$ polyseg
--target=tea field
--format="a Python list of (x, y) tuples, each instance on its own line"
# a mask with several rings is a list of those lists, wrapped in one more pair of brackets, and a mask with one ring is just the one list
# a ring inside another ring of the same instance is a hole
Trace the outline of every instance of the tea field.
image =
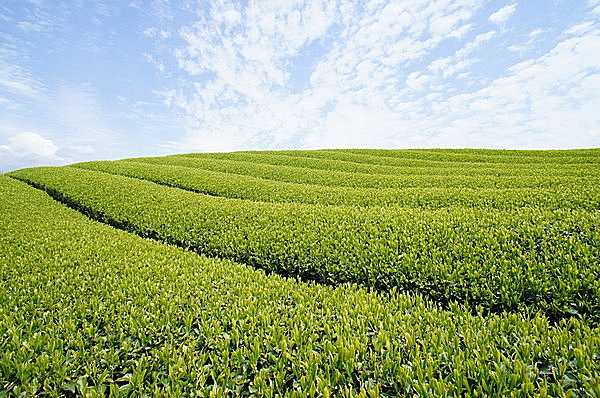
[(597, 397), (600, 391), (600, 149), (550, 151), (448, 150), (326, 150), (192, 154), (81, 163), (68, 166), (31, 168), (0, 175), (0, 396), (161, 396), (356, 397), (437, 396), (532, 396)]

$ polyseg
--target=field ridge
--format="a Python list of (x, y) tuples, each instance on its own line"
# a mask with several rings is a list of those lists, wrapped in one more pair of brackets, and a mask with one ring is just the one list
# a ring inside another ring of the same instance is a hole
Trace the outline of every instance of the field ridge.
[(183, 396), (344, 397), (451, 396), (596, 397), (600, 392), (600, 149), (546, 152), (470, 150), (350, 150), (192, 154), (81, 163), (67, 166), (21, 169), (0, 177), (0, 396), (177, 397)]

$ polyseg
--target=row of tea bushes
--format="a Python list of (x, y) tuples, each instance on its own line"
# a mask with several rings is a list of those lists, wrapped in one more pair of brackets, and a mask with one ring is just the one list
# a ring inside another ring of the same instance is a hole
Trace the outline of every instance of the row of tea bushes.
[(412, 167), (417, 166), (435, 168), (461, 167), (483, 169), (495, 168), (502, 169), (521, 169), (530, 171), (537, 175), (541, 171), (549, 171), (551, 176), (556, 169), (561, 175), (563, 170), (571, 174), (578, 171), (579, 175), (593, 175), (598, 176), (600, 172), (600, 167), (597, 160), (600, 155), (600, 150), (596, 149), (586, 153), (584, 159), (579, 159), (577, 151), (573, 151), (572, 160), (566, 163), (549, 163), (545, 157), (536, 162), (528, 162), (522, 163), (517, 161), (495, 162), (483, 162), (476, 159), (472, 161), (458, 160), (441, 160), (445, 152), (433, 153), (425, 157), (419, 156), (417, 151), (410, 157), (403, 156), (401, 151), (395, 156), (379, 156), (375, 150), (309, 150), (303, 151), (295, 150), (274, 152), (278, 154), (291, 156), (348, 161), (358, 163), (404, 167)]
[[(469, 148), (425, 148), (421, 149), (393, 149), (388, 151), (397, 152), (407, 151), (414, 152), (422, 152), (444, 154), (463, 154), (466, 156), (474, 156), (472, 155), (501, 158), (517, 156), (529, 158), (560, 158), (578, 156), (598, 156), (599, 150), (594, 148), (580, 149), (558, 149), (538, 150), (516, 149), (489, 149), (481, 148), (477, 149)], [(350, 149), (347, 151), (363, 151), (367, 152), (376, 151), (380, 151), (383, 149)], [(337, 150), (345, 151), (343, 148)]]
[(383, 157), (407, 159), (432, 160), (446, 162), (452, 162), (514, 164), (547, 164), (570, 165), (578, 164), (582, 165), (596, 163), (600, 154), (600, 149), (556, 150), (517, 150), (465, 149), (413, 149), (405, 150), (383, 149), (342, 149), (334, 151), (346, 153)]
[[(292, 154), (288, 152), (276, 151), (250, 151), (246, 152), (214, 153), (195, 153), (169, 156), (173, 157), (182, 157), (205, 158), (234, 160), (283, 166), (289, 166), (313, 169), (343, 171), (353, 173), (404, 175), (486, 176), (490, 177), (514, 176), (529, 177), (536, 176), (548, 176), (552, 177), (573, 176), (585, 177), (600, 175), (600, 167), (594, 167), (577, 165), (551, 164), (544, 163), (534, 164), (505, 164), (455, 163), (435, 161), (431, 161), (415, 166), (413, 160), (407, 160), (405, 165), (397, 166), (351, 161), (338, 152), (332, 151), (307, 151), (305, 157), (303, 152)], [(371, 157), (367, 159), (379, 160), (379, 157)], [(336, 157), (331, 159), (326, 156), (332, 156)], [(317, 152), (322, 157), (316, 157)]]
[(553, 210), (530, 208), (507, 211), (455, 207), (435, 210), (412, 208), (368, 208), (325, 206), (290, 203), (265, 203), (208, 196), (155, 184), (151, 182), (72, 167), (24, 169), (10, 174), (44, 189), (56, 198), (98, 219), (139, 234), (182, 246), (207, 255), (231, 259), (266, 270), (327, 284), (357, 283), (383, 290), (397, 289), (419, 292), (444, 305), (455, 301), (481, 307), (488, 312), (541, 310), (555, 320), (575, 314), (586, 316), (595, 324), (600, 313), (599, 244), (599, 214), (575, 209)]
[(596, 185), (600, 184), (600, 177), (548, 176), (499, 176), (491, 177), (487, 176), (441, 175), (415, 175), (407, 174), (397, 175), (357, 173), (333, 170), (323, 170), (289, 166), (273, 165), (244, 161), (203, 157), (192, 157), (168, 156), (168, 157), (128, 159), (129, 161), (196, 168), (204, 170), (224, 172), (232, 174), (246, 175), (285, 182), (300, 183), (327, 186), (337, 186), (371, 188), (395, 188), (399, 189), (412, 188), (519, 188), (586, 189), (592, 183)]
[[(401, 396), (443, 397), (452, 396), (573, 396), (592, 397), (598, 395), (600, 334), (574, 318), (551, 326), (544, 317), (515, 314), (480, 316), (455, 306), (446, 312), (416, 295), (394, 294), (385, 297), (354, 285), (331, 287), (296, 282), (231, 262), (209, 259), (183, 250), (138, 237), (92, 221), (21, 182), (0, 176), (0, 335), (0, 391), (9, 396), (159, 397), (208, 396), (370, 397)], [(118, 204), (126, 198), (112, 186), (107, 187), (89, 176), (88, 184)], [(59, 175), (67, 169), (47, 169)]]
[(573, 188), (550, 189), (536, 188), (481, 189), (467, 188), (357, 188), (338, 186), (326, 186), (292, 183), (265, 179), (248, 175), (232, 174), (195, 168), (128, 161), (83, 162), (73, 166), (82, 168), (143, 179), (165, 185), (210, 195), (269, 202), (290, 202), (333, 205), (376, 206), (398, 206), (436, 208), (456, 206), (505, 209), (528, 207), (559, 209), (580, 209), (594, 210), (600, 207), (600, 195), (595, 195), (596, 188), (592, 186)]

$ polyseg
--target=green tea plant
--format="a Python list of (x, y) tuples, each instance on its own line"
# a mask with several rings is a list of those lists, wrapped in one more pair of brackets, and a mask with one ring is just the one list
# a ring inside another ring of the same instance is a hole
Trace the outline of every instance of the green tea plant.
[(600, 182), (600, 176), (594, 177), (564, 177), (530, 176), (526, 178), (519, 176), (502, 176), (493, 178), (481, 176), (471, 176), (455, 175), (451, 176), (437, 175), (396, 175), (357, 173), (332, 170), (325, 170), (286, 166), (279, 166), (242, 161), (202, 157), (188, 157), (173, 156), (161, 158), (140, 158), (127, 160), (138, 162), (188, 167), (257, 177), (285, 182), (303, 183), (326, 186), (337, 186), (371, 188), (429, 188), (433, 187), (456, 188), (558, 188), (562, 187), (570, 189), (588, 186), (592, 183)]
[(294, 183), (266, 179), (249, 175), (237, 174), (187, 167), (128, 161), (78, 163), (73, 166), (142, 179), (173, 187), (210, 195), (270, 202), (288, 202), (335, 205), (374, 206), (399, 206), (436, 208), (456, 206), (507, 209), (526, 207), (532, 207), (558, 209), (579, 208), (593, 210), (600, 207), (600, 195), (595, 195), (597, 189), (586, 180), (578, 187), (560, 186), (560, 180), (553, 180), (554, 188), (456, 188), (434, 187), (382, 188), (361, 188)]
[[(163, 159), (174, 157), (224, 159), (284, 166), (290, 166), (314, 169), (343, 171), (355, 173), (405, 175), (443, 175), (450, 176), (454, 175), (471, 176), (521, 176), (529, 178), (533, 176), (587, 176), (600, 174), (600, 169), (588, 164), (584, 169), (579, 165), (539, 163), (533, 165), (520, 163), (521, 164), (505, 163), (497, 164), (491, 163), (483, 164), (471, 162), (467, 163), (452, 163), (448, 162), (419, 160), (419, 166), (415, 166), (411, 159), (402, 166), (385, 165), (352, 161), (350, 159), (354, 154), (340, 154), (336, 151), (309, 151), (305, 152), (297, 151), (289, 152), (273, 151), (213, 153), (197, 153), (168, 156)], [(377, 157), (369, 157), (375, 160), (382, 159)], [(336, 159), (328, 159), (333, 155)], [(594, 174), (590, 174), (590, 170), (594, 170)], [(317, 152), (322, 157), (316, 157)]]
[(374, 156), (408, 159), (432, 160), (446, 162), (455, 162), (513, 164), (592, 164), (597, 163), (599, 149), (559, 150), (533, 151), (495, 150), (481, 150), (464, 149), (460, 150), (434, 149), (427, 150), (423, 149), (397, 150), (379, 149), (343, 149), (335, 151), (346, 153), (351, 153)]
[(418, 292), (444, 306), (454, 302), (464, 303), (474, 309), (480, 306), (484, 312), (521, 311), (542, 311), (555, 321), (574, 315), (583, 316), (594, 324), (598, 322), (600, 303), (598, 227), (600, 219), (598, 212), (570, 209), (553, 210), (534, 208), (503, 210), (454, 207), (439, 209), (328, 206), (293, 203), (266, 203), (215, 197), (163, 186), (141, 180), (71, 167), (25, 169), (9, 174), (48, 192), (55, 198), (99, 220), (141, 235), (154, 238), (211, 256), (230, 259), (272, 272), (327, 284), (356, 283), (385, 291), (393, 289)]
[[(434, 397), (461, 396), (598, 396), (600, 385), (599, 369), (600, 331), (574, 318), (552, 325), (540, 314), (471, 314), (471, 310), (454, 304), (446, 311), (417, 294), (380, 294), (352, 284), (335, 287), (311, 284), (272, 275), (233, 262), (211, 259), (97, 223), (53, 200), (42, 191), (0, 175), (0, 391), (3, 396), (166, 397), (197, 396), (323, 397), (336, 396), (359, 397), (413, 396)], [(129, 179), (70, 168), (21, 171), (12, 175), (34, 177), (50, 191), (50, 175), (77, 187), (76, 177), (90, 178), (85, 184), (104, 196), (90, 194), (85, 200), (67, 189), (62, 193), (91, 207), (94, 202), (109, 201), (122, 208), (130, 197), (113, 182)], [(153, 186), (147, 182), (129, 180), (131, 191), (141, 196), (135, 185)], [(167, 187), (156, 191), (148, 188), (145, 199), (168, 192)], [(95, 206), (99, 219), (110, 213), (109, 207)], [(147, 203), (143, 199), (132, 204), (137, 209), (143, 213)]]
[[(571, 175), (592, 175), (599, 176), (600, 168), (597, 161), (599, 149), (592, 149), (585, 153), (586, 159), (582, 161), (559, 163), (550, 164), (542, 159), (538, 163), (530, 162), (521, 163), (518, 159), (502, 162), (482, 162), (480, 157), (472, 159), (474, 161), (456, 160), (442, 160), (444, 153), (433, 152), (427, 156), (420, 155), (418, 150), (393, 151), (386, 156), (378, 156), (377, 150), (330, 150), (308, 151), (279, 151), (275, 153), (291, 156), (349, 161), (358, 163), (404, 167), (409, 166), (416, 166), (434, 168), (463, 167), (469, 169), (487, 169), (491, 167), (499, 169), (520, 169), (525, 170), (529, 173), (539, 174), (540, 173), (553, 175), (557, 170), (560, 174), (565, 172)], [(556, 151), (540, 151), (541, 154), (553, 153)], [(577, 157), (578, 151), (572, 151), (572, 157)], [(403, 156), (404, 152), (409, 152), (409, 156)], [(398, 156), (393, 156), (395, 152)]]

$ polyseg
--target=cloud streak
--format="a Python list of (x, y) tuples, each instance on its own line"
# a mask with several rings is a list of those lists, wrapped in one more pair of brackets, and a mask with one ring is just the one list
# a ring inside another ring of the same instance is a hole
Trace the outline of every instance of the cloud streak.
[(517, 7), (516, 3), (503, 7), (489, 16), (489, 20), (494, 23), (498, 25), (502, 25), (506, 23), (515, 12)]
[(30, 99), (41, 99), (45, 89), (44, 84), (37, 80), (30, 71), (23, 67), (6, 61), (0, 58), (0, 88), (5, 91), (9, 92), (16, 95)]

